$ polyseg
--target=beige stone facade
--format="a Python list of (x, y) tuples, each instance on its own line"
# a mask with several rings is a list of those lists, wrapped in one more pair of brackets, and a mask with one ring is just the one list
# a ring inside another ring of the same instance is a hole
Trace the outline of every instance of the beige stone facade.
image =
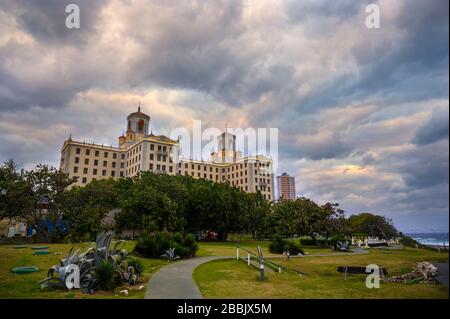
[(127, 132), (118, 138), (118, 147), (114, 147), (76, 141), (70, 138), (64, 142), (61, 152), (60, 168), (71, 177), (78, 177), (75, 185), (82, 186), (96, 179), (129, 177), (134, 176), (140, 171), (149, 171), (174, 175), (188, 175), (194, 178), (202, 178), (217, 182), (226, 182), (246, 192), (253, 192), (260, 191), (267, 200), (274, 200), (274, 183), (272, 169), (272, 162), (269, 158), (262, 156), (243, 157), (236, 151), (235, 136), (228, 133), (223, 133), (217, 138), (218, 144), (218, 150), (212, 154), (212, 161), (199, 161), (179, 158), (179, 143), (163, 135), (148, 134), (150, 117), (139, 110), (127, 117)]

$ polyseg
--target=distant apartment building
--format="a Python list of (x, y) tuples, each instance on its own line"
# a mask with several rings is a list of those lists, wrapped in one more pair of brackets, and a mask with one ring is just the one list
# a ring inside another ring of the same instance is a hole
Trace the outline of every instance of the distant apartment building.
[(295, 177), (291, 176), (290, 177), (287, 173), (283, 173), (283, 174), (277, 177), (278, 190), (278, 194), (280, 199), (291, 200), (295, 200), (296, 196), (295, 183)]
[(186, 175), (196, 178), (202, 178), (217, 182), (226, 182), (246, 192), (255, 192), (260, 191), (264, 198), (274, 200), (274, 184), (272, 160), (264, 156), (253, 156), (243, 157), (241, 152), (236, 151), (236, 136), (226, 132), (217, 137), (217, 151), (212, 153), (210, 161), (201, 161), (182, 158), (179, 153), (180, 147), (179, 142), (162, 135), (148, 134), (150, 121), (150, 117), (142, 112), (139, 107), (137, 112), (131, 113), (127, 118), (127, 131), (118, 138), (118, 147), (106, 146), (93, 143), (88, 143), (72, 140), (72, 136), (62, 145), (60, 168), (70, 176), (78, 178), (75, 185), (82, 186), (95, 179), (130, 177), (135, 176), (140, 171), (151, 171), (155, 173), (163, 173), (171, 175)]

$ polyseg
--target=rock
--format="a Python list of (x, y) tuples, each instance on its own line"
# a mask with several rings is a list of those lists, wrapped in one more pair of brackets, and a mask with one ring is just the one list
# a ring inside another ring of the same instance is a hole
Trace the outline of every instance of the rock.
[(144, 285), (140, 285), (137, 290), (140, 291), (144, 289), (146, 287)]
[(119, 291), (120, 294), (126, 296), (130, 295), (129, 294), (128, 290), (126, 289)]
[(389, 278), (387, 281), (393, 282), (404, 283), (416, 281), (423, 283), (435, 283), (435, 278), (438, 274), (437, 268), (432, 264), (426, 261), (417, 263), (415, 267), (412, 272), (399, 276)]
[(415, 271), (421, 275), (425, 280), (428, 280), (429, 278), (433, 278), (437, 276), (438, 272), (437, 268), (432, 264), (428, 262), (421, 262), (416, 265)]

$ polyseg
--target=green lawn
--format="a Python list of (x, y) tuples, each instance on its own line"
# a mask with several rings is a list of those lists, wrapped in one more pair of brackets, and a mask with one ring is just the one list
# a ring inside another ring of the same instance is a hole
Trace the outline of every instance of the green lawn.
[[(128, 289), (130, 294), (126, 297), (118, 295), (118, 291), (124, 288), (118, 288), (112, 292), (106, 292), (98, 291), (93, 294), (85, 294), (78, 290), (67, 291), (58, 289), (46, 290), (40, 290), (39, 281), (45, 278), (48, 270), (53, 264), (59, 264), (60, 259), (65, 258), (71, 246), (76, 249), (81, 248), (82, 253), (91, 245), (87, 243), (70, 245), (68, 244), (29, 244), (27, 249), (14, 249), (12, 244), (0, 244), (0, 298), (144, 298), (145, 290), (137, 291), (137, 289), (142, 283), (146, 288), (151, 275), (168, 263), (165, 261), (145, 258), (141, 258), (144, 266), (144, 275), (142, 276), (141, 283), (132, 287), (123, 287)], [(198, 256), (203, 256), (220, 255), (231, 256), (235, 255), (236, 242), (227, 242), (225, 243), (199, 243), (199, 247)], [(10, 269), (21, 266), (36, 266), (40, 268), (38, 272), (22, 275), (12, 273)], [(50, 255), (34, 255), (31, 247), (42, 246), (42, 245), (49, 246)], [(239, 243), (243, 246), (256, 252), (256, 247), (258, 243), (254, 241), (247, 241)], [(125, 248), (129, 253), (134, 249), (135, 241), (126, 241)], [(264, 253), (268, 254), (267, 242), (263, 242)]]
[(209, 262), (198, 267), (194, 272), (194, 278), (205, 298), (448, 298), (448, 289), (439, 285), (386, 283), (382, 282), (380, 289), (368, 289), (365, 285), (365, 275), (350, 275), (346, 281), (342, 274), (336, 272), (336, 267), (345, 265), (360, 266), (375, 264), (385, 267), (390, 274), (399, 274), (407, 272), (419, 261), (435, 261), (448, 262), (448, 254), (419, 249), (412, 249), (408, 248), (403, 251), (392, 251), (372, 250), (366, 255), (335, 256), (298, 258), (289, 260), (274, 259), (274, 262), (308, 273), (309, 277), (303, 276), (290, 272), (280, 274), (267, 272), (268, 278), (264, 283), (257, 280), (258, 272), (255, 268), (247, 266), (244, 262), (235, 260), (222, 260)]
[[(240, 248), (241, 247), (251, 251), (257, 255), (257, 245), (261, 244), (262, 249), (264, 257), (275, 256), (281, 256), (278, 254), (274, 254), (270, 253), (268, 247), (270, 243), (269, 241), (262, 241), (260, 242), (247, 240), (249, 241), (229, 242), (203, 242), (199, 243), (199, 250), (196, 256), (236, 256), (236, 247), (238, 244)], [(314, 246), (308, 246), (303, 248), (305, 252), (311, 255), (323, 253), (329, 253), (334, 252), (327, 248), (318, 248)], [(248, 253), (243, 250), (240, 250), (240, 254), (246, 255)]]
[[(47, 272), (50, 267), (55, 264), (59, 264), (59, 260), (66, 257), (69, 250), (72, 245), (64, 244), (44, 244), (49, 247), (50, 255), (33, 255), (34, 251), (30, 248), (20, 249), (14, 249), (12, 245), (6, 245), (2, 244), (0, 247), (0, 298), (135, 298), (140, 299), (144, 298), (146, 288), (140, 291), (136, 290), (141, 284), (147, 286), (148, 281), (153, 273), (168, 262), (160, 260), (148, 259), (141, 258), (144, 266), (144, 274), (140, 283), (132, 287), (126, 287), (129, 291), (129, 295), (126, 297), (118, 295), (119, 288), (112, 292), (105, 292), (99, 291), (92, 294), (85, 294), (78, 290), (67, 291), (60, 289), (40, 290), (39, 280), (46, 278)], [(21, 275), (12, 273), (10, 269), (20, 266), (38, 266), (40, 271)], [(74, 245), (75, 249), (80, 248), (83, 253), (90, 245), (86, 243)], [(125, 248), (128, 252), (132, 251), (135, 243), (131, 241), (126, 241)], [(35, 245), (28, 245), (28, 247), (38, 246), (42, 246), (40, 243)], [(54, 254), (58, 252), (63, 254)]]
[[(390, 273), (397, 274), (407, 272), (418, 261), (448, 261), (448, 254), (419, 249), (408, 249), (401, 251), (370, 250), (369, 255), (327, 256), (314, 256), (315, 254), (332, 253), (330, 249), (303, 247), (310, 256), (303, 258), (294, 258), (290, 260), (274, 259), (274, 262), (308, 273), (310, 277), (289, 273), (277, 274), (269, 272), (267, 281), (261, 282), (257, 281), (258, 271), (241, 261), (231, 260), (214, 261), (198, 267), (194, 273), (194, 277), (205, 297), (210, 298), (405, 298), (448, 298), (448, 290), (444, 287), (420, 284), (409, 285), (389, 283), (381, 283), (381, 289), (366, 289), (364, 275), (352, 275), (345, 281), (342, 274), (336, 273), (336, 267), (342, 265), (355, 265), (364, 266), (374, 263), (387, 268)], [(111, 292), (97, 292), (93, 294), (85, 294), (78, 290), (40, 290), (39, 281), (45, 278), (47, 270), (66, 256), (71, 244), (48, 244), (51, 255), (33, 255), (32, 246), (41, 246), (37, 244), (24, 249), (14, 249), (12, 245), (0, 245), (0, 298), (144, 298), (145, 290), (137, 291), (140, 284), (128, 288), (130, 293), (128, 297), (118, 295), (117, 291)], [(237, 242), (216, 243), (212, 242), (201, 242), (197, 256), (235, 256)], [(160, 260), (142, 258), (144, 269), (142, 284), (146, 286), (151, 275), (168, 263)], [(24, 275), (13, 274), (10, 269), (20, 266), (38, 266), (40, 271)], [(256, 252), (257, 241), (243, 241), (239, 245)], [(133, 250), (135, 242), (127, 241), (125, 247), (129, 253)], [(266, 257), (273, 255), (268, 252), (268, 242), (261, 242)], [(75, 244), (75, 248), (87, 249), (90, 244)], [(62, 254), (53, 254), (58, 251)]]

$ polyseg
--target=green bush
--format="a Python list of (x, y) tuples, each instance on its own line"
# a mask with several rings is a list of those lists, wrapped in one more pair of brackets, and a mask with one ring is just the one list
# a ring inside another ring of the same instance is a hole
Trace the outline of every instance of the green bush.
[(301, 239), (300, 240), (300, 245), (303, 246), (313, 246), (326, 247), (326, 241), (323, 239), (319, 239), (315, 240), (307, 238), (303, 238)]
[(410, 247), (420, 247), (422, 246), (419, 242), (408, 236), (404, 235), (400, 238), (399, 242), (405, 246)]
[(99, 289), (106, 290), (110, 290), (114, 289), (115, 285), (116, 285), (114, 275), (115, 277), (114, 265), (106, 260), (102, 260), (99, 266), (96, 270), (96, 285), (97, 285)]
[(128, 256), (126, 262), (127, 260), (127, 265), (133, 267), (134, 271), (135, 274), (139, 276), (143, 273), (143, 265), (141, 260), (133, 256)]
[(152, 258), (161, 258), (161, 256), (168, 248), (175, 248), (175, 254), (182, 258), (193, 257), (198, 250), (198, 246), (195, 241), (193, 236), (190, 234), (184, 235), (180, 233), (158, 232), (154, 233), (143, 233), (138, 238), (134, 251), (145, 257)]
[(346, 238), (344, 236), (340, 235), (334, 235), (329, 241), (330, 246), (335, 249), (337, 249), (337, 243), (340, 242), (342, 243), (347, 242)]
[(279, 238), (275, 238), (270, 244), (269, 247), (269, 251), (272, 253), (279, 253), (279, 254), (283, 253), (287, 251), (292, 255), (304, 254), (304, 250), (300, 247), (300, 243), (298, 241)]

